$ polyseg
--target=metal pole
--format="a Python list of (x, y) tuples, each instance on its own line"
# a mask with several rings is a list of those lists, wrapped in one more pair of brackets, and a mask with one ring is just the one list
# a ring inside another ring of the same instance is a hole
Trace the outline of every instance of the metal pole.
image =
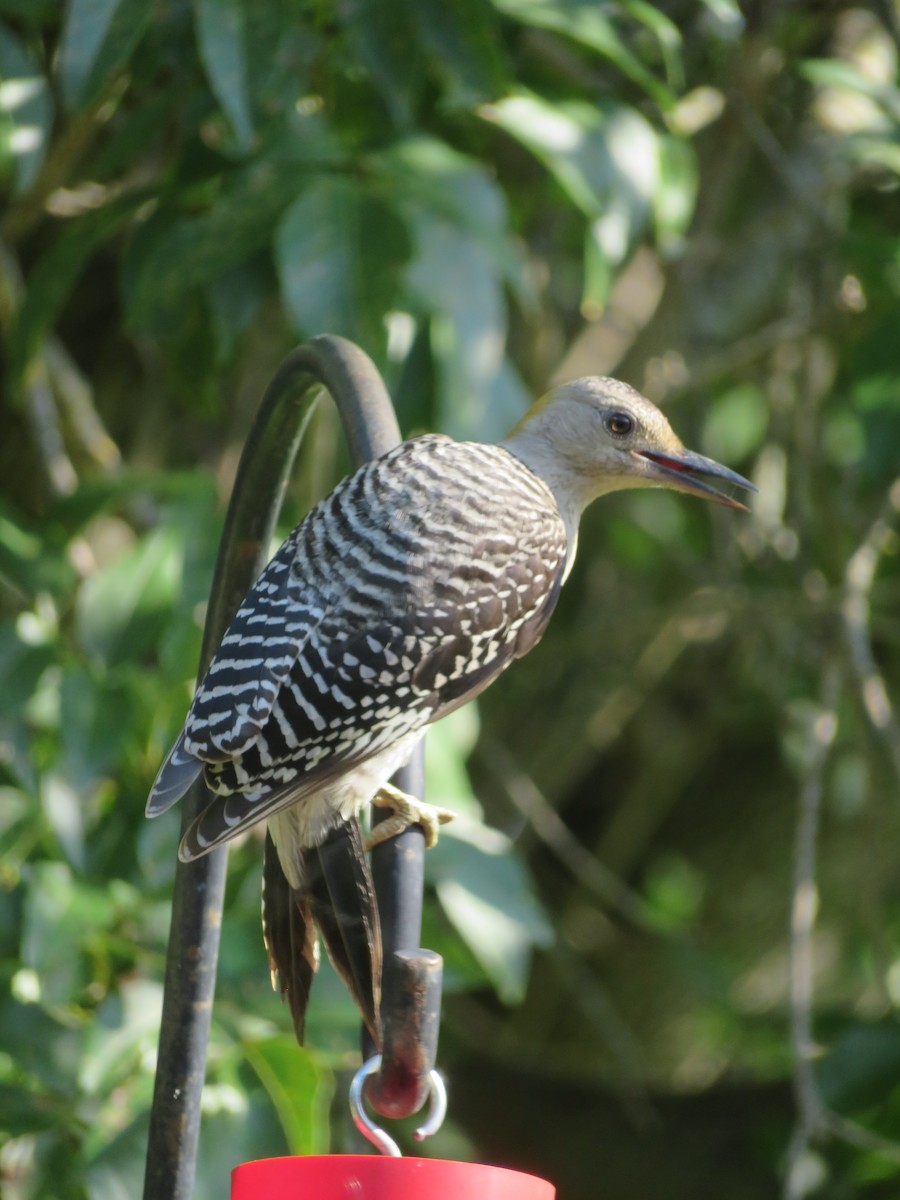
[[(352, 342), (326, 335), (305, 343), (287, 357), (268, 386), (243, 452), (225, 522), (210, 598), (199, 667), (201, 677), (241, 601), (262, 570), (294, 460), (320, 389), (324, 387), (336, 401), (353, 460), (358, 464), (385, 453), (401, 440), (395, 414), (381, 377), (371, 360)], [(227, 853), (224, 847), (194, 862), (176, 867), (156, 1079), (151, 1112), (143, 1200), (190, 1200), (193, 1191), (200, 1120), (200, 1099), (204, 1078), (221, 927)], [(205, 789), (199, 784), (184, 798), (182, 829), (186, 828), (206, 802)]]

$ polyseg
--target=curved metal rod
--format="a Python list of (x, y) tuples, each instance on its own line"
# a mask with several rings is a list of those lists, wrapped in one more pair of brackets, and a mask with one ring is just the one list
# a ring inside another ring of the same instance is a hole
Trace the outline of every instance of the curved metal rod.
[[(339, 337), (321, 336), (306, 343), (286, 357), (267, 389), (243, 452), (225, 520), (206, 619), (199, 669), (201, 677), (242, 599), (263, 569), (293, 463), (321, 388), (328, 390), (337, 404), (353, 459), (357, 464), (386, 452), (401, 440), (395, 414), (381, 377), (371, 360), (354, 344)], [(189, 1200), (193, 1193), (200, 1120), (200, 1095), (203, 1086), (221, 928), (227, 854), (224, 847), (196, 861), (176, 867), (156, 1079), (151, 1112), (143, 1200)], [(182, 803), (183, 831), (207, 801), (203, 784), (194, 787)]]

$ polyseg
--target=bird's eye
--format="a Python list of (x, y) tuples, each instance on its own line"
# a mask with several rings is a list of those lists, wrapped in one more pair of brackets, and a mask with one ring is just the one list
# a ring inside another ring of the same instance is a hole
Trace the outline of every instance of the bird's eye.
[(604, 422), (606, 428), (609, 433), (616, 437), (623, 437), (632, 433), (635, 427), (635, 420), (629, 413), (622, 411), (614, 411), (606, 415)]

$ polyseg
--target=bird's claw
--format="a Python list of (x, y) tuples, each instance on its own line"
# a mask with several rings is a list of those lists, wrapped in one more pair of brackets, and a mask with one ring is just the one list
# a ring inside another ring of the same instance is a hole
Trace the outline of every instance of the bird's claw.
[(403, 832), (412, 825), (417, 824), (423, 828), (426, 848), (430, 849), (437, 843), (439, 827), (454, 819), (456, 815), (453, 811), (426, 803), (411, 796), (390, 784), (385, 784), (373, 798), (372, 804), (392, 809), (394, 816), (379, 822), (372, 828), (366, 840), (366, 849), (370, 850), (375, 846)]

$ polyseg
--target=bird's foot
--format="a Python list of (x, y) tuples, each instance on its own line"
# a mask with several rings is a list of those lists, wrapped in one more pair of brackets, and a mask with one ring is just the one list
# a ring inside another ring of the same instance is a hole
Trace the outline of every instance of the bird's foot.
[(393, 810), (394, 816), (379, 822), (373, 826), (366, 840), (366, 846), (368, 850), (390, 838), (398, 835), (414, 824), (420, 824), (424, 831), (426, 848), (431, 848), (437, 843), (439, 827), (454, 819), (456, 814), (450, 810), (428, 804), (409, 795), (390, 784), (384, 784), (372, 800), (373, 804)]

